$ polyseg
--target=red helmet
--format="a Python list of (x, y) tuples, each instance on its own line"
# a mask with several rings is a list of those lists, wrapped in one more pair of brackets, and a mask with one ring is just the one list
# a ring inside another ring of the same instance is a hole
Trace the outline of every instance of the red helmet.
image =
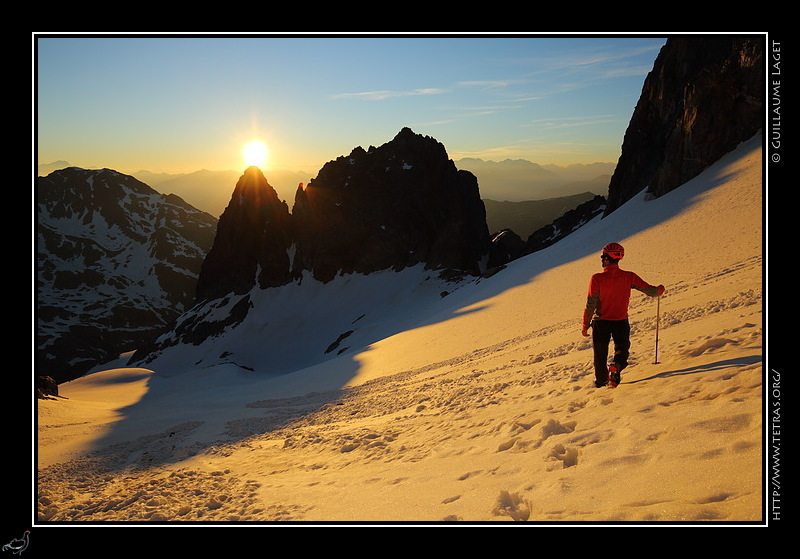
[(615, 243), (610, 243), (603, 247), (602, 253), (609, 255), (613, 259), (618, 260), (624, 258), (624, 249), (621, 244)]

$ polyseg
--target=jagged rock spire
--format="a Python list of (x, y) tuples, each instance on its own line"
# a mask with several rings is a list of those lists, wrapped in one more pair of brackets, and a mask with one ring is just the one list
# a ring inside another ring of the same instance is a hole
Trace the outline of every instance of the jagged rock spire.
[(229, 203), (219, 220), (214, 245), (205, 260), (198, 280), (197, 293), (198, 300), (223, 296), (231, 292), (239, 294), (249, 291), (257, 280), (262, 287), (281, 285), (289, 281), (289, 262), (288, 249), (291, 243), (289, 210), (287, 204), (279, 199), (276, 192), (257, 167), (251, 167), (246, 170), (237, 183)]

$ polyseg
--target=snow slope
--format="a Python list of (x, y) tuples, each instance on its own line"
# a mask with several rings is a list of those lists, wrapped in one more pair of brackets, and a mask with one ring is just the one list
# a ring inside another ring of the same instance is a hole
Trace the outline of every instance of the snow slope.
[[(59, 386), (64, 399), (38, 402), (38, 521), (267, 522), (455, 522), (756, 521), (762, 520), (762, 351), (762, 139), (759, 135), (677, 190), (652, 201), (642, 194), (608, 217), (595, 220), (552, 247), (519, 260), (491, 278), (447, 284), (420, 269), (339, 278), (328, 285), (287, 286), (283, 292), (257, 293), (259, 314), (241, 326), (248, 337), (225, 335), (198, 348), (178, 348), (143, 369), (111, 368)], [(612, 240), (627, 248), (622, 267), (668, 289), (660, 302), (659, 363), (655, 364), (656, 299), (632, 295), (633, 355), (618, 389), (594, 389), (590, 339), (581, 337), (579, 323), (589, 276), (600, 269), (599, 249)], [(353, 330), (333, 352), (324, 352), (341, 334)], [(231, 351), (230, 363), (217, 358), (221, 351)], [(316, 314), (297, 312), (302, 301)], [(193, 349), (191, 361), (179, 352)], [(203, 367), (185, 367), (202, 358)]]

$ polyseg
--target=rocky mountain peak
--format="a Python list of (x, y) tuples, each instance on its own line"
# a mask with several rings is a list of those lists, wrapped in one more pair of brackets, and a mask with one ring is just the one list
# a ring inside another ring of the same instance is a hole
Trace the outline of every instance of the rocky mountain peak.
[(307, 186), (298, 186), (291, 214), (286, 203), (281, 201), (260, 170), (251, 167), (242, 175), (219, 222), (214, 246), (206, 259), (198, 283), (198, 299), (217, 298), (229, 293), (243, 294), (256, 285), (262, 288), (280, 286), (309, 274), (319, 281), (328, 282), (338, 274), (367, 273), (388, 269), (400, 269), (422, 263), (432, 269), (454, 269), (471, 274), (480, 274), (482, 261), (489, 249), (489, 237), (484, 209), (475, 175), (457, 169), (440, 142), (404, 128), (391, 141), (377, 148), (355, 147), (350, 154), (327, 163)]
[(348, 155), (327, 163), (305, 189), (299, 192), (292, 212), (297, 250), (294, 262), (294, 275), (310, 270), (316, 279), (327, 282), (338, 273), (368, 273), (384, 269), (399, 269), (421, 263), (432, 269), (451, 268), (474, 274), (480, 273), (480, 261), (488, 250), (489, 239), (484, 206), (479, 193), (477, 179), (469, 172), (459, 171), (448, 157), (444, 146), (434, 139), (416, 134), (408, 128), (403, 128), (393, 140), (379, 147), (356, 148)]
[(196, 289), (198, 300), (219, 297), (231, 292), (239, 294), (249, 291), (257, 280), (262, 287), (281, 285), (290, 280), (288, 250), (291, 243), (289, 210), (286, 202), (280, 199), (259, 168), (249, 167), (237, 182), (229, 203), (219, 219), (214, 243), (203, 264)]
[(607, 215), (643, 189), (655, 196), (661, 196), (691, 179), (742, 142), (752, 137), (764, 123), (764, 37), (710, 35), (670, 38), (662, 49), (645, 81), (641, 95), (625, 134), (620, 158), (609, 186)]

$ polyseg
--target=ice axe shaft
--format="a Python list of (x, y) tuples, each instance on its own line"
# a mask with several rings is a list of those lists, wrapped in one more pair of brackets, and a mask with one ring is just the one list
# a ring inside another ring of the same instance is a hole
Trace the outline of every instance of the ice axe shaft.
[(660, 300), (661, 296), (659, 295), (657, 298), (657, 313), (656, 322), (655, 345), (655, 353), (654, 364), (659, 364), (658, 357), (659, 331), (660, 323)]

